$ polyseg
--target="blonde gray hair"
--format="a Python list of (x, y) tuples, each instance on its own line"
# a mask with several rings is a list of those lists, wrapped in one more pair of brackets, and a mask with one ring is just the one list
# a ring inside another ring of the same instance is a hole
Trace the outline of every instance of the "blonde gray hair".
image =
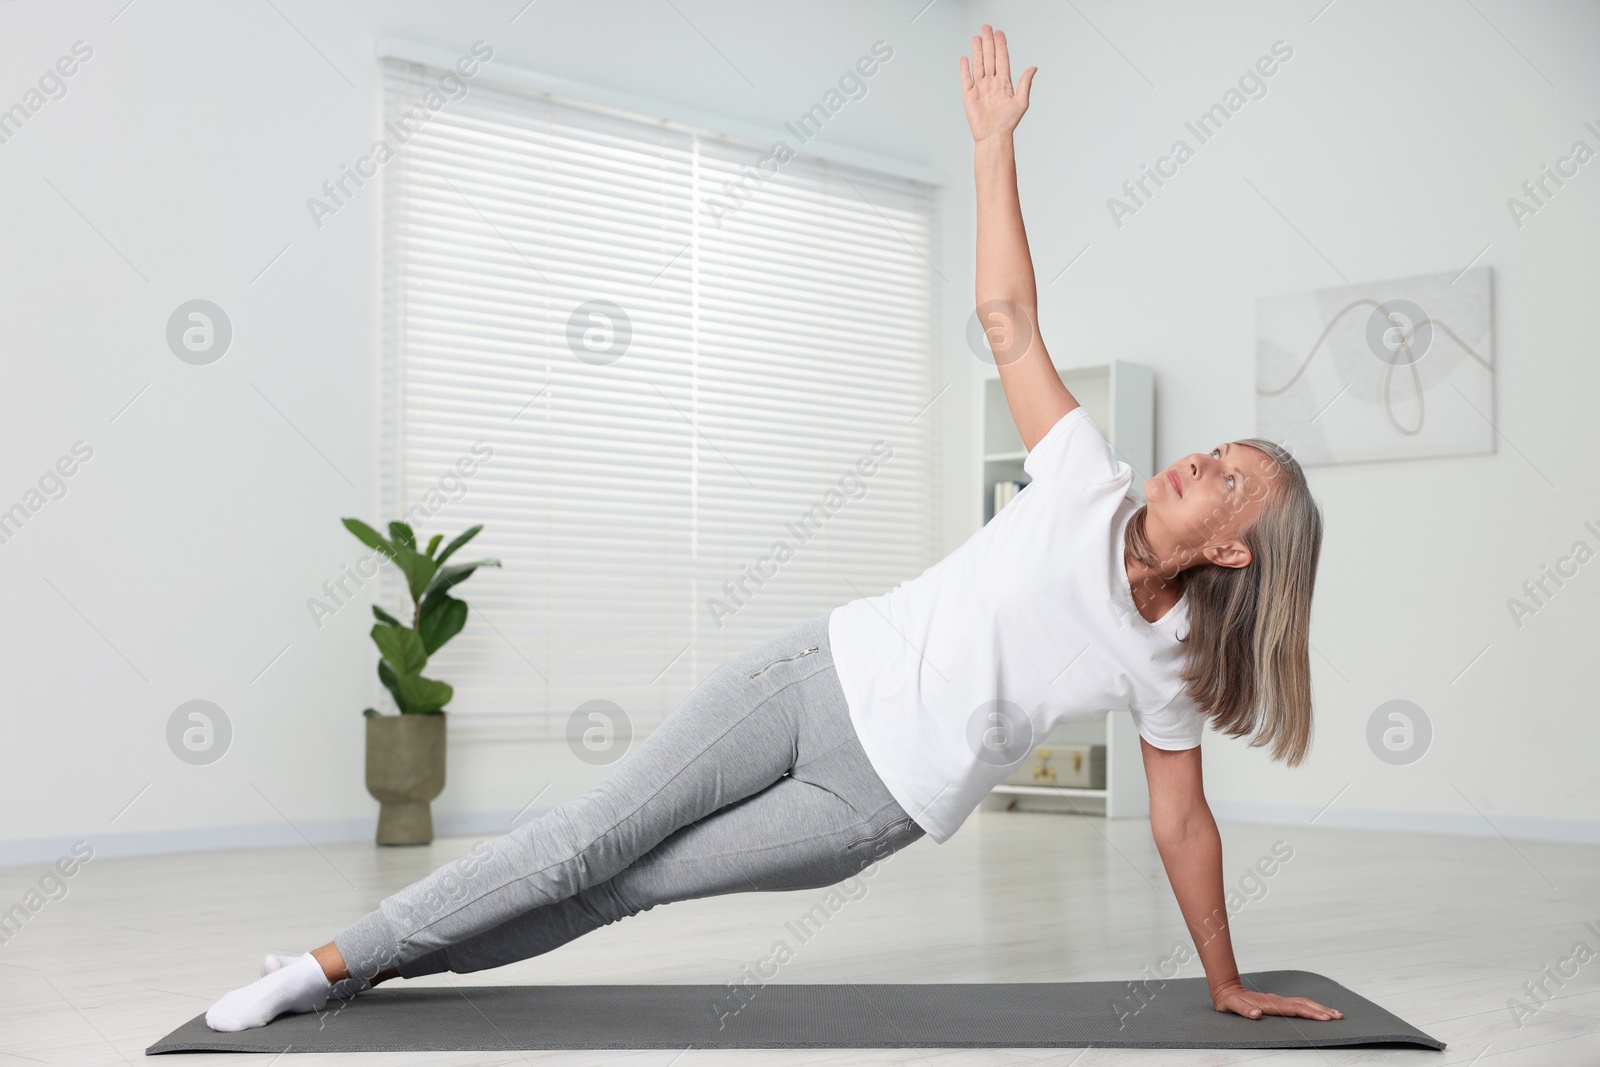
[[(1188, 696), (1207, 713), (1215, 728), (1233, 738), (1255, 733), (1250, 747), (1271, 746), (1271, 757), (1294, 767), (1304, 759), (1311, 739), (1312, 709), (1308, 634), (1311, 603), (1322, 538), (1322, 516), (1298, 462), (1282, 446), (1260, 438), (1234, 442), (1261, 450), (1271, 461), (1266, 495), (1258, 519), (1239, 535), (1251, 553), (1251, 563), (1238, 569), (1200, 562), (1176, 575), (1188, 607), (1187, 656), (1182, 674)], [(1145, 534), (1146, 507), (1140, 507), (1128, 524), (1124, 549), (1137, 560), (1158, 567)]]

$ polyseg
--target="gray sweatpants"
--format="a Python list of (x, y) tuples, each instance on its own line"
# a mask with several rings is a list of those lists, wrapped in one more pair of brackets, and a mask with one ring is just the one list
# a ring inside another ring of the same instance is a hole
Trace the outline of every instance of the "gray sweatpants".
[(607, 924), (667, 902), (745, 891), (806, 889), (832, 886), (925, 834), (891, 796), (861, 749), (835, 672), (825, 612), (717, 668), (593, 790), (491, 842), (388, 897), (334, 940), (352, 975), (368, 978), (393, 966), (404, 976), (484, 970), (541, 954)]

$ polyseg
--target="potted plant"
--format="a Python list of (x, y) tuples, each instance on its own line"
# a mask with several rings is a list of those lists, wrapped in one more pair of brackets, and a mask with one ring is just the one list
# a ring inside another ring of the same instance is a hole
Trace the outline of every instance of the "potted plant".
[(454, 694), (450, 684), (421, 675), (429, 657), (465, 627), (469, 606), (449, 593), (482, 566), (500, 566), (498, 559), (449, 563), (450, 558), (482, 530), (481, 524), (469, 528), (439, 550), (444, 535), (436, 534), (421, 551), (412, 528), (403, 522), (390, 522), (388, 539), (358, 519), (346, 518), (342, 523), (354, 536), (395, 563), (405, 577), (413, 608), (409, 626), (374, 604), (371, 636), (381, 654), (376, 672), (398, 707), (400, 715), (385, 715), (367, 707), (366, 784), (369, 792), (381, 805), (375, 841), (382, 845), (429, 844), (433, 837), (430, 803), (445, 786), (446, 755), (445, 708)]

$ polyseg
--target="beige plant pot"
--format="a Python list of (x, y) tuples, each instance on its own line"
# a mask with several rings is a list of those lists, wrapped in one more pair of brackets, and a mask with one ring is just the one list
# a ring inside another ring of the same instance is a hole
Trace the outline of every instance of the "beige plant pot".
[(446, 777), (446, 716), (442, 714), (414, 715), (368, 715), (366, 742), (366, 788), (381, 805), (375, 841), (381, 845), (426, 845), (434, 839), (430, 803), (444, 788)]

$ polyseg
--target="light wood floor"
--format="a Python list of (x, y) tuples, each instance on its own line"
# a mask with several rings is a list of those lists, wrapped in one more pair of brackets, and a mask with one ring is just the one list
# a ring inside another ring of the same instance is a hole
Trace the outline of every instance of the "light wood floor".
[[(1506, 1002), (1544, 967), (1558, 965), (1580, 940), (1600, 952), (1590, 921), (1600, 928), (1600, 846), (1237, 823), (1223, 825), (1228, 882), (1233, 885), (1280, 839), (1295, 853), (1235, 916), (1235, 941), (1243, 970), (1316, 969), (1450, 1044), (1444, 1053), (1410, 1050), (1189, 1051), (965, 1050), (384, 1054), (309, 1057), (319, 1067), (370, 1064), (692, 1065), (917, 1064), (938, 1067), (997, 1064), (1214, 1065), (1476, 1064), (1493, 1067), (1600, 1064), (1600, 958), (1585, 964), (1537, 1014), (1516, 1026)], [(348, 845), (94, 860), (0, 952), (0, 1065), (139, 1063), (144, 1047), (254, 975), (264, 951), (302, 951), (326, 939), (391, 891), (472, 847), (461, 837), (414, 850)], [(843, 906), (775, 979), (790, 982), (1004, 981), (1128, 979), (1185, 936), (1145, 822), (984, 810), (943, 847), (924, 840), (884, 863), (865, 894)], [(670, 905), (608, 927), (549, 955), (494, 972), (429, 980), (460, 983), (727, 982), (758, 960), (823, 891), (725, 897)], [(44, 868), (0, 869), (0, 908), (18, 900)], [(197, 1062), (266, 1065), (267, 1056), (205, 1056)]]

